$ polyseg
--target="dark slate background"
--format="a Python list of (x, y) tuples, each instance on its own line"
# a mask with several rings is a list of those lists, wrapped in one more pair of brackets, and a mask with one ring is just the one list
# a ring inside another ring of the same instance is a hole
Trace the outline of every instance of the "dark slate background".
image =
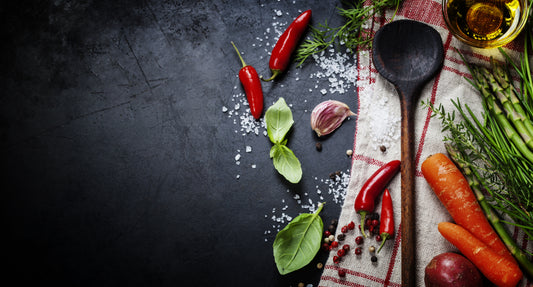
[[(300, 282), (317, 286), (321, 271), (316, 268), (316, 262), (325, 262), (327, 255), (322, 251), (308, 267), (286, 276), (279, 275), (271, 252), (276, 224), (270, 217), (274, 208), (293, 217), (306, 210), (294, 201), (294, 195), (315, 194), (320, 178), (328, 179), (331, 172), (349, 170), (351, 159), (344, 154), (353, 144), (355, 120), (346, 121), (332, 136), (318, 139), (309, 126), (310, 112), (320, 101), (331, 98), (343, 101), (356, 110), (355, 87), (344, 94), (322, 95), (310, 75), (320, 70), (312, 58), (299, 69), (294, 63), (285, 75), (272, 83), (264, 83), (265, 109), (282, 96), (291, 106), (295, 121), (288, 144), (301, 161), (304, 175), (298, 185), (289, 184), (274, 169), (268, 154), (271, 144), (266, 136), (236, 133), (241, 127), (221, 107), (234, 107), (233, 95), (243, 92), (237, 76), (241, 64), (229, 41), (235, 41), (246, 61), (264, 75), (269, 75), (267, 47), (254, 46), (258, 37), (273, 45), (273, 38), (265, 39), (265, 31), (276, 21), (288, 23), (303, 10), (313, 9), (312, 26), (328, 21), (334, 25), (342, 21), (335, 10), (340, 1), (78, 1), (56, 0), (52, 1), (3, 1), (0, 9), (2, 25), (0, 134), (4, 171), (2, 213), (5, 221), (3, 262), (8, 264), (3, 282), (14, 279), (17, 287), (29, 283), (76, 286), (295, 286)], [(325, 193), (326, 206), (321, 214), (326, 226), (339, 215), (341, 203), (336, 203)], [(317, 140), (323, 144), (322, 153), (315, 150)], [(237, 149), (241, 153), (240, 165), (236, 164)], [(244, 146), (252, 146), (252, 153), (245, 153)], [(327, 88), (327, 79), (321, 79), (320, 85)], [(276, 10), (284, 14), (276, 19)]]

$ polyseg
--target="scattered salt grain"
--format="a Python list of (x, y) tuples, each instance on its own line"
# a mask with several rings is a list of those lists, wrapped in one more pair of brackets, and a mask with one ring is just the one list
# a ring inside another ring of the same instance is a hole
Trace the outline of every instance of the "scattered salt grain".
[(222, 112), (225, 113), (228, 111), (228, 108), (225, 106), (222, 107)]
[(246, 146), (246, 150), (244, 150), (248, 153), (250, 153), (252, 151), (252, 147), (250, 146)]

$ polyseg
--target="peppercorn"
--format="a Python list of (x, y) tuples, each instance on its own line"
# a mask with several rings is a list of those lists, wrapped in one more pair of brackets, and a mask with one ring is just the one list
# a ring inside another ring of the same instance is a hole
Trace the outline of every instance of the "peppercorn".
[(341, 277), (345, 277), (346, 276), (346, 272), (344, 270), (340, 269), (338, 271), (338, 275)]
[(333, 242), (335, 240), (335, 236), (334, 235), (330, 235), (328, 238), (330, 242)]
[(338, 241), (335, 241), (331, 242), (331, 247), (334, 248), (338, 247)]
[(339, 263), (340, 261), (340, 257), (338, 256), (333, 256), (333, 262), (335, 263)]
[(346, 151), (346, 155), (348, 156), (352, 156), (353, 152), (350, 148), (349, 150)]
[(363, 237), (361, 236), (357, 236), (355, 239), (356, 244), (361, 245), (363, 242)]
[(343, 245), (342, 249), (344, 249), (347, 253), (350, 249), (350, 246), (348, 244), (344, 244), (346, 245)]
[(335, 172), (334, 174), (333, 172), (329, 174), (329, 178), (332, 180), (335, 180), (336, 178)]
[(345, 238), (345, 234), (342, 233), (337, 235), (337, 240), (339, 241), (343, 241)]
[(317, 151), (320, 151), (318, 152), (322, 151), (322, 144), (319, 142), (317, 142), (315, 146)]
[(342, 234), (343, 233), (347, 233), (348, 231), (348, 227), (347, 226), (343, 226), (341, 229)]
[(334, 234), (336, 229), (336, 226), (332, 224), (332, 226), (331, 224), (328, 228), (328, 232), (329, 230), (331, 234)]
[(347, 252), (343, 249), (339, 249), (337, 252), (337, 254), (339, 257), (343, 257), (346, 253)]
[(380, 148), (381, 152), (386, 152), (386, 147), (383, 145), (381, 145)]
[(318, 264), (317, 262), (317, 267), (318, 269), (322, 269), (323, 267), (323, 263), (319, 262)]
[(361, 255), (362, 253), (362, 249), (360, 247), (356, 247), (354, 251), (355, 255)]
[(381, 235), (378, 234), (375, 239), (376, 239), (377, 242), (381, 242), (382, 240), (382, 239)]
[(371, 257), (371, 261), (374, 263), (378, 262), (377, 261), (377, 257), (375, 255)]
[(351, 230), (355, 229), (355, 223), (352, 221), (347, 225), (349, 230)]
[(335, 171), (335, 175), (340, 177), (341, 173), (341, 171), (337, 170), (339, 171)]
[(325, 238), (326, 237), (329, 237), (331, 234), (332, 233), (328, 230), (327, 229), (324, 233)]
[(375, 248), (374, 246), (370, 246), (369, 248), (369, 252), (374, 253), (376, 249)]

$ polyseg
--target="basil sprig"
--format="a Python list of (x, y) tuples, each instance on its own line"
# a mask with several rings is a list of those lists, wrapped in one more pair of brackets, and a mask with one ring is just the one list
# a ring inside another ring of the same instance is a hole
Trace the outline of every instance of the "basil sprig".
[(302, 171), (300, 162), (291, 149), (286, 146), (287, 142), (286, 135), (291, 128), (294, 122), (291, 110), (290, 109), (283, 98), (279, 98), (275, 104), (268, 108), (265, 114), (265, 119), (267, 127), (267, 131), (270, 141), (274, 144), (270, 151), (270, 158), (272, 158), (274, 166), (279, 173), (291, 183), (298, 183), (302, 176)]
[(320, 203), (317, 211), (313, 214), (307, 213), (302, 213), (292, 220), (285, 228), (278, 232), (273, 244), (273, 250), (275, 262), (279, 272), (283, 275), (299, 269), (305, 266), (311, 262), (319, 250), (321, 246), (323, 227), (323, 222), (319, 214), (323, 207), (323, 203)]

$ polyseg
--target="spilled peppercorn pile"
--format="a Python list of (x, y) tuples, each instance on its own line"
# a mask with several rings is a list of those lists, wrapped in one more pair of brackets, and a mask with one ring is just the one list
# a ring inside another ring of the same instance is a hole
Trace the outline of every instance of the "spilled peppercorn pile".
[[(371, 243), (374, 241), (378, 244), (383, 241), (379, 231), (380, 229), (380, 213), (372, 213), (367, 216), (364, 224), (363, 229), (359, 225), (356, 229), (355, 221), (351, 221), (345, 225), (339, 227), (336, 219), (332, 220), (328, 228), (324, 232), (323, 236), (322, 251), (325, 252), (334, 252), (333, 261), (338, 267), (338, 275), (343, 278), (346, 274), (346, 271), (338, 266), (339, 263), (347, 256), (351, 255), (350, 251), (353, 249), (353, 254), (359, 258), (361, 258), (364, 248), (365, 241), (369, 244), (368, 249), (369, 254), (371, 255), (370, 260), (373, 263), (377, 263), (378, 259), (376, 252), (376, 247)], [(368, 230), (367, 234), (371, 236), (367, 241), (363, 236), (361, 230), (364, 230)], [(335, 233), (339, 230), (338, 234)]]

